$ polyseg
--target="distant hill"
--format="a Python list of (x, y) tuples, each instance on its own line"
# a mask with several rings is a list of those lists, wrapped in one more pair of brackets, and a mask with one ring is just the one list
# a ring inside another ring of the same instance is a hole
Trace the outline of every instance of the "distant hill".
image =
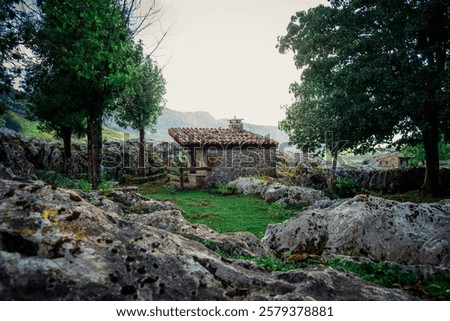
[[(184, 112), (176, 111), (165, 107), (161, 116), (158, 120), (155, 133), (147, 132), (147, 138), (157, 141), (170, 141), (174, 140), (168, 135), (168, 128), (175, 127), (186, 127), (209, 128), (228, 128), (228, 120), (224, 119), (215, 119), (212, 115), (207, 112), (200, 111), (194, 112)], [(280, 130), (275, 126), (268, 126), (245, 123), (244, 119), (244, 127), (245, 129), (264, 136), (269, 135), (281, 144), (286, 142), (288, 142), (288, 135)], [(119, 126), (114, 120), (113, 118), (108, 118), (105, 123), (108, 127), (125, 131), (135, 134), (138, 133), (128, 128), (124, 129)]]
[[(173, 110), (165, 107), (162, 114), (158, 121), (155, 134), (148, 131), (146, 132), (147, 139), (151, 139), (155, 141), (174, 141), (168, 134), (168, 129), (172, 127), (223, 128), (228, 128), (228, 119), (215, 119), (212, 115), (207, 112), (202, 111), (190, 112), (182, 112)], [(10, 109), (0, 122), (0, 126), (4, 126), (30, 136), (45, 136), (46, 139), (52, 136), (45, 133), (40, 133), (37, 129), (37, 123), (26, 120), (27, 110), (25, 102), (17, 98), (15, 94), (7, 95), (0, 95), (0, 102), (4, 103)], [(269, 126), (246, 123), (244, 118), (244, 128), (252, 132), (265, 136), (270, 135), (271, 138), (279, 142), (280, 145), (289, 141), (287, 134), (280, 130), (275, 126)], [(113, 116), (104, 119), (105, 126), (113, 130), (113, 135), (106, 134), (106, 138), (118, 137), (122, 137), (121, 131), (129, 133), (134, 137), (138, 136), (138, 132), (129, 128), (124, 128), (118, 125)]]

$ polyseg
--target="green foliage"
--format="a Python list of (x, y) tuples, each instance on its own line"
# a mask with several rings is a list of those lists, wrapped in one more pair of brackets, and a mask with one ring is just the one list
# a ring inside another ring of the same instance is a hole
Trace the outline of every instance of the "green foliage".
[(387, 263), (374, 263), (369, 261), (359, 262), (355, 262), (342, 259), (336, 259), (334, 260), (327, 260), (327, 265), (331, 266), (338, 269), (342, 269), (353, 273), (368, 281), (388, 287), (392, 287), (399, 286), (403, 287), (410, 284), (414, 284), (417, 280), (417, 276), (414, 274), (403, 269), (399, 266)]
[(90, 183), (84, 179), (77, 179), (64, 177), (55, 172), (51, 171), (42, 171), (37, 173), (37, 177), (43, 181), (54, 186), (63, 188), (72, 189), (77, 189), (81, 190), (85, 192), (91, 192), (92, 190)]
[(167, 192), (168, 193), (173, 195), (177, 193), (178, 190), (179, 192), (179, 189), (176, 184), (168, 184), (164, 186), (166, 187), (165, 188)]
[(10, 128), (16, 131), (21, 133), (26, 136), (40, 138), (50, 140), (56, 140), (56, 137), (51, 133), (42, 132), (39, 128), (38, 122), (31, 121), (27, 119), (22, 115), (13, 111), (8, 111), (5, 116), (6, 123), (5, 125)]
[(59, 135), (64, 131), (64, 137), (70, 137), (70, 132), (83, 127), (83, 121), (86, 121), (88, 134), (88, 145), (92, 147), (90, 155), (90, 175), (93, 187), (98, 187), (100, 179), (102, 152), (102, 119), (105, 113), (117, 109), (120, 99), (131, 83), (137, 51), (132, 39), (132, 31), (128, 28), (133, 11), (127, 11), (127, 0), (122, 3), (114, 0), (68, 0), (63, 2), (58, 0), (37, 1), (36, 12), (40, 11), (39, 21), (36, 23), (30, 47), (36, 57), (31, 66), (28, 66), (27, 87), (32, 96), (32, 101), (35, 106), (33, 114), (41, 120), (44, 125), (56, 130)]
[[(18, 46), (23, 40), (23, 34), (26, 24), (26, 12), (19, 9), (19, 0), (0, 1), (0, 94), (12, 92), (13, 82), (13, 78), (20, 73), (20, 69), (17, 68), (17, 63), (21, 57), (21, 52)], [(6, 105), (0, 99), (0, 115), (4, 114), (7, 110)]]
[(132, 70), (132, 79), (127, 89), (124, 93), (122, 99), (123, 102), (121, 108), (118, 110), (119, 120), (123, 125), (130, 125), (133, 129), (137, 130), (145, 128), (149, 128), (154, 129), (158, 118), (162, 113), (164, 102), (163, 98), (166, 92), (164, 79), (161, 70), (153, 60), (149, 56), (143, 57), (142, 46), (140, 42), (136, 49), (136, 68)]
[(211, 191), (211, 193), (221, 195), (230, 195), (237, 194), (240, 192), (239, 191), (236, 184), (227, 184), (222, 182), (218, 182), (215, 186)]
[[(357, 262), (341, 258), (325, 259), (307, 259), (301, 262), (292, 262), (270, 257), (253, 257), (243, 256), (237, 253), (225, 253), (216, 248), (216, 253), (226, 258), (244, 260), (253, 262), (271, 271), (276, 271), (285, 272), (310, 266), (323, 265), (350, 272), (358, 276), (367, 281), (387, 287), (392, 288), (403, 288), (408, 291), (411, 291), (413, 295), (418, 295), (426, 299), (433, 299), (450, 300), (450, 275), (446, 272), (440, 272), (427, 277), (421, 276), (415, 273), (408, 271), (397, 265), (389, 262), (377, 263), (369, 261)], [(284, 256), (288, 258), (290, 254)]]
[(338, 178), (336, 182), (336, 193), (339, 197), (344, 198), (352, 197), (356, 195), (358, 191), (358, 188), (356, 184), (353, 179), (339, 178)]
[(428, 294), (432, 297), (438, 297), (442, 298), (446, 300), (450, 300), (450, 275), (445, 272), (440, 272), (426, 279), (425, 283), (423, 287)]
[[(6, 123), (5, 124), (7, 128), (10, 128), (26, 136), (39, 138), (53, 141), (57, 140), (57, 135), (53, 132), (43, 132), (40, 128), (39, 124), (35, 121), (30, 120), (26, 118), (22, 115), (13, 111), (8, 111), (5, 116)], [(106, 141), (111, 140), (123, 140), (125, 133), (121, 131), (112, 129), (105, 126), (103, 126), (103, 136)], [(83, 137), (77, 140), (86, 144), (86, 139)], [(135, 138), (135, 135), (130, 135), (130, 138)]]
[(98, 189), (99, 189), (101, 193), (106, 194), (107, 194), (112, 191), (114, 187), (113, 182), (109, 181), (102, 181), (99, 185)]
[[(408, 164), (416, 166), (422, 164), (424, 164), (425, 160), (425, 152), (423, 144), (417, 144), (415, 145), (405, 145), (401, 150), (402, 154), (408, 157), (411, 157)], [(439, 160), (450, 160), (450, 143), (446, 143), (442, 138), (438, 145), (439, 153)]]
[[(294, 104), (286, 107), (286, 118), (279, 126), (290, 134), (290, 140), (302, 148), (326, 148), (334, 152), (340, 149), (338, 142), (345, 142), (345, 147), (356, 152), (372, 151), (377, 144), (391, 142), (396, 134), (401, 138), (397, 144), (420, 140), (426, 145), (427, 173), (425, 189), (435, 193), (438, 189), (438, 177), (437, 146), (440, 132), (449, 135), (450, 123), (449, 95), (450, 91), (450, 65), (447, 60), (450, 53), (450, 33), (441, 31), (448, 29), (448, 15), (450, 3), (444, 0), (428, 1), (372, 1), (345, 0), (331, 2), (331, 6), (318, 6), (306, 12), (299, 12), (291, 18), (286, 35), (279, 38), (279, 52), (293, 51), (296, 67), (302, 70), (301, 82), (292, 84), (290, 88), (295, 98)], [(332, 133), (332, 143), (328, 142), (326, 132)]]

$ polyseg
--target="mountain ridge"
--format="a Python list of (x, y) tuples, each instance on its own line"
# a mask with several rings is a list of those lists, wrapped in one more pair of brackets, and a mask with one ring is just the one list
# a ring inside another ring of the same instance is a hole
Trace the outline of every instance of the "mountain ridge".
[[(164, 108), (162, 114), (159, 118), (155, 127), (156, 131), (154, 133), (146, 129), (146, 138), (156, 141), (170, 141), (174, 140), (168, 135), (168, 129), (174, 127), (185, 127), (208, 128), (228, 128), (228, 119), (216, 119), (209, 113), (205, 111), (184, 112), (178, 111), (168, 108)], [(244, 128), (247, 130), (263, 136), (269, 135), (271, 138), (279, 142), (279, 144), (288, 143), (289, 139), (288, 135), (284, 132), (278, 129), (276, 126), (262, 125), (247, 123), (246, 124), (244, 119)], [(112, 116), (105, 121), (105, 123), (108, 127), (125, 131), (130, 133), (137, 134), (137, 131), (127, 128), (120, 127)]]

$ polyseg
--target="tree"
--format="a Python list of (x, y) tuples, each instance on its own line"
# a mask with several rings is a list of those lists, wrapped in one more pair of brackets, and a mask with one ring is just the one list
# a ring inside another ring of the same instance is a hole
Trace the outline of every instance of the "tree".
[[(133, 37), (154, 21), (160, 11), (154, 2), (144, 14), (136, 16), (141, 4), (141, 0), (99, 0), (95, 1), (81, 0), (44, 0), (36, 2), (41, 15), (30, 47), (37, 58), (35, 64), (45, 71), (36, 79), (47, 80), (49, 84), (34, 85), (40, 92), (37, 97), (49, 97), (47, 93), (59, 95), (39, 115), (44, 118), (44, 122), (58, 128), (63, 124), (59, 124), (59, 111), (75, 117), (68, 120), (70, 124), (79, 119), (78, 115), (85, 115), (87, 126), (89, 169), (93, 188), (97, 188), (100, 181), (102, 154), (102, 122), (104, 114), (112, 112), (119, 107), (120, 99), (131, 83), (135, 67), (136, 47), (133, 42)], [(57, 88), (59, 80), (63, 86)], [(51, 110), (56, 111), (52, 116)], [(64, 123), (64, 132), (67, 127)]]
[[(41, 2), (42, 19), (32, 46), (33, 51), (38, 58), (37, 64), (44, 65), (42, 69), (47, 71), (53, 85), (57, 85), (56, 81), (66, 79), (67, 85), (57, 91), (69, 101), (66, 108), (68, 114), (83, 113), (87, 119), (88, 149), (91, 179), (93, 188), (98, 188), (100, 177), (102, 154), (102, 119), (105, 112), (117, 108), (117, 100), (131, 79), (131, 71), (133, 67), (133, 57), (135, 49), (130, 37), (130, 31), (127, 27), (126, 19), (120, 2), (113, 0), (82, 1), (78, 0), (61, 1), (57, 0), (47, 0)], [(57, 99), (60, 103), (64, 101)]]
[[(12, 88), (12, 81), (14, 77), (19, 71), (15, 62), (20, 59), (20, 53), (18, 49), (21, 33), (17, 31), (21, 25), (20, 20), (25, 14), (17, 9), (21, 0), (5, 0), (0, 2), (0, 95), (9, 93)], [(0, 100), (0, 115), (2, 115), (7, 109), (6, 105)]]
[[(411, 157), (409, 160), (409, 164), (416, 165), (424, 164), (425, 160), (425, 153), (424, 148), (422, 143), (415, 145), (406, 145), (402, 147), (401, 151), (404, 156)], [(438, 146), (439, 152), (439, 161), (450, 161), (450, 143), (445, 143), (445, 140), (441, 139)]]
[(122, 125), (128, 124), (134, 129), (139, 131), (140, 142), (139, 155), (139, 166), (141, 175), (145, 175), (145, 148), (146, 144), (145, 137), (145, 129), (149, 128), (153, 130), (158, 118), (162, 112), (164, 102), (163, 97), (165, 93), (165, 81), (160, 69), (154, 61), (149, 56), (143, 57), (142, 49), (139, 49), (138, 61), (139, 63), (133, 78), (132, 84), (129, 89), (128, 97), (119, 112), (119, 118)]
[(84, 111), (78, 109), (78, 97), (83, 95), (81, 88), (77, 88), (77, 83), (74, 83), (70, 78), (60, 74), (55, 74), (48, 70), (42, 69), (46, 65), (36, 65), (28, 72), (27, 83), (28, 91), (32, 93), (28, 96), (29, 110), (31, 114), (30, 119), (39, 121), (39, 128), (44, 131), (50, 132), (55, 131), (56, 135), (63, 140), (64, 152), (65, 174), (71, 174), (72, 154), (71, 142), (73, 134), (80, 137), (86, 134), (86, 125)]
[[(438, 141), (441, 133), (449, 132), (450, 115), (449, 100), (449, 65), (448, 60), (450, 41), (450, 4), (444, 0), (421, 1), (396, 0), (392, 1), (333, 0), (330, 7), (320, 6), (295, 15), (288, 26), (286, 35), (279, 38), (279, 48), (282, 53), (292, 49), (297, 68), (302, 69), (301, 83), (290, 87), (296, 98), (295, 103), (287, 108), (287, 116), (283, 128), (291, 131), (293, 142), (301, 144), (296, 121), (304, 116), (302, 112), (314, 101), (316, 110), (309, 115), (310, 119), (322, 117), (314, 122), (315, 129), (324, 132), (330, 128), (337, 133), (339, 139), (348, 141), (348, 147), (360, 152), (368, 151), (378, 144), (388, 142), (398, 144), (422, 140), (425, 147), (426, 163), (426, 175), (422, 190), (435, 194), (440, 191), (439, 182)], [(393, 142), (395, 134), (402, 138)]]

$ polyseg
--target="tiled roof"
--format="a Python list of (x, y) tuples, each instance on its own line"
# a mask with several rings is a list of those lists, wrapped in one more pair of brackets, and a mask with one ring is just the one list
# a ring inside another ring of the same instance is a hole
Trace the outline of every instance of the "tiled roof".
[(214, 145), (245, 145), (268, 146), (277, 146), (279, 142), (245, 130), (235, 132), (228, 129), (216, 128), (169, 128), (168, 132), (171, 137), (182, 146), (191, 146)]

